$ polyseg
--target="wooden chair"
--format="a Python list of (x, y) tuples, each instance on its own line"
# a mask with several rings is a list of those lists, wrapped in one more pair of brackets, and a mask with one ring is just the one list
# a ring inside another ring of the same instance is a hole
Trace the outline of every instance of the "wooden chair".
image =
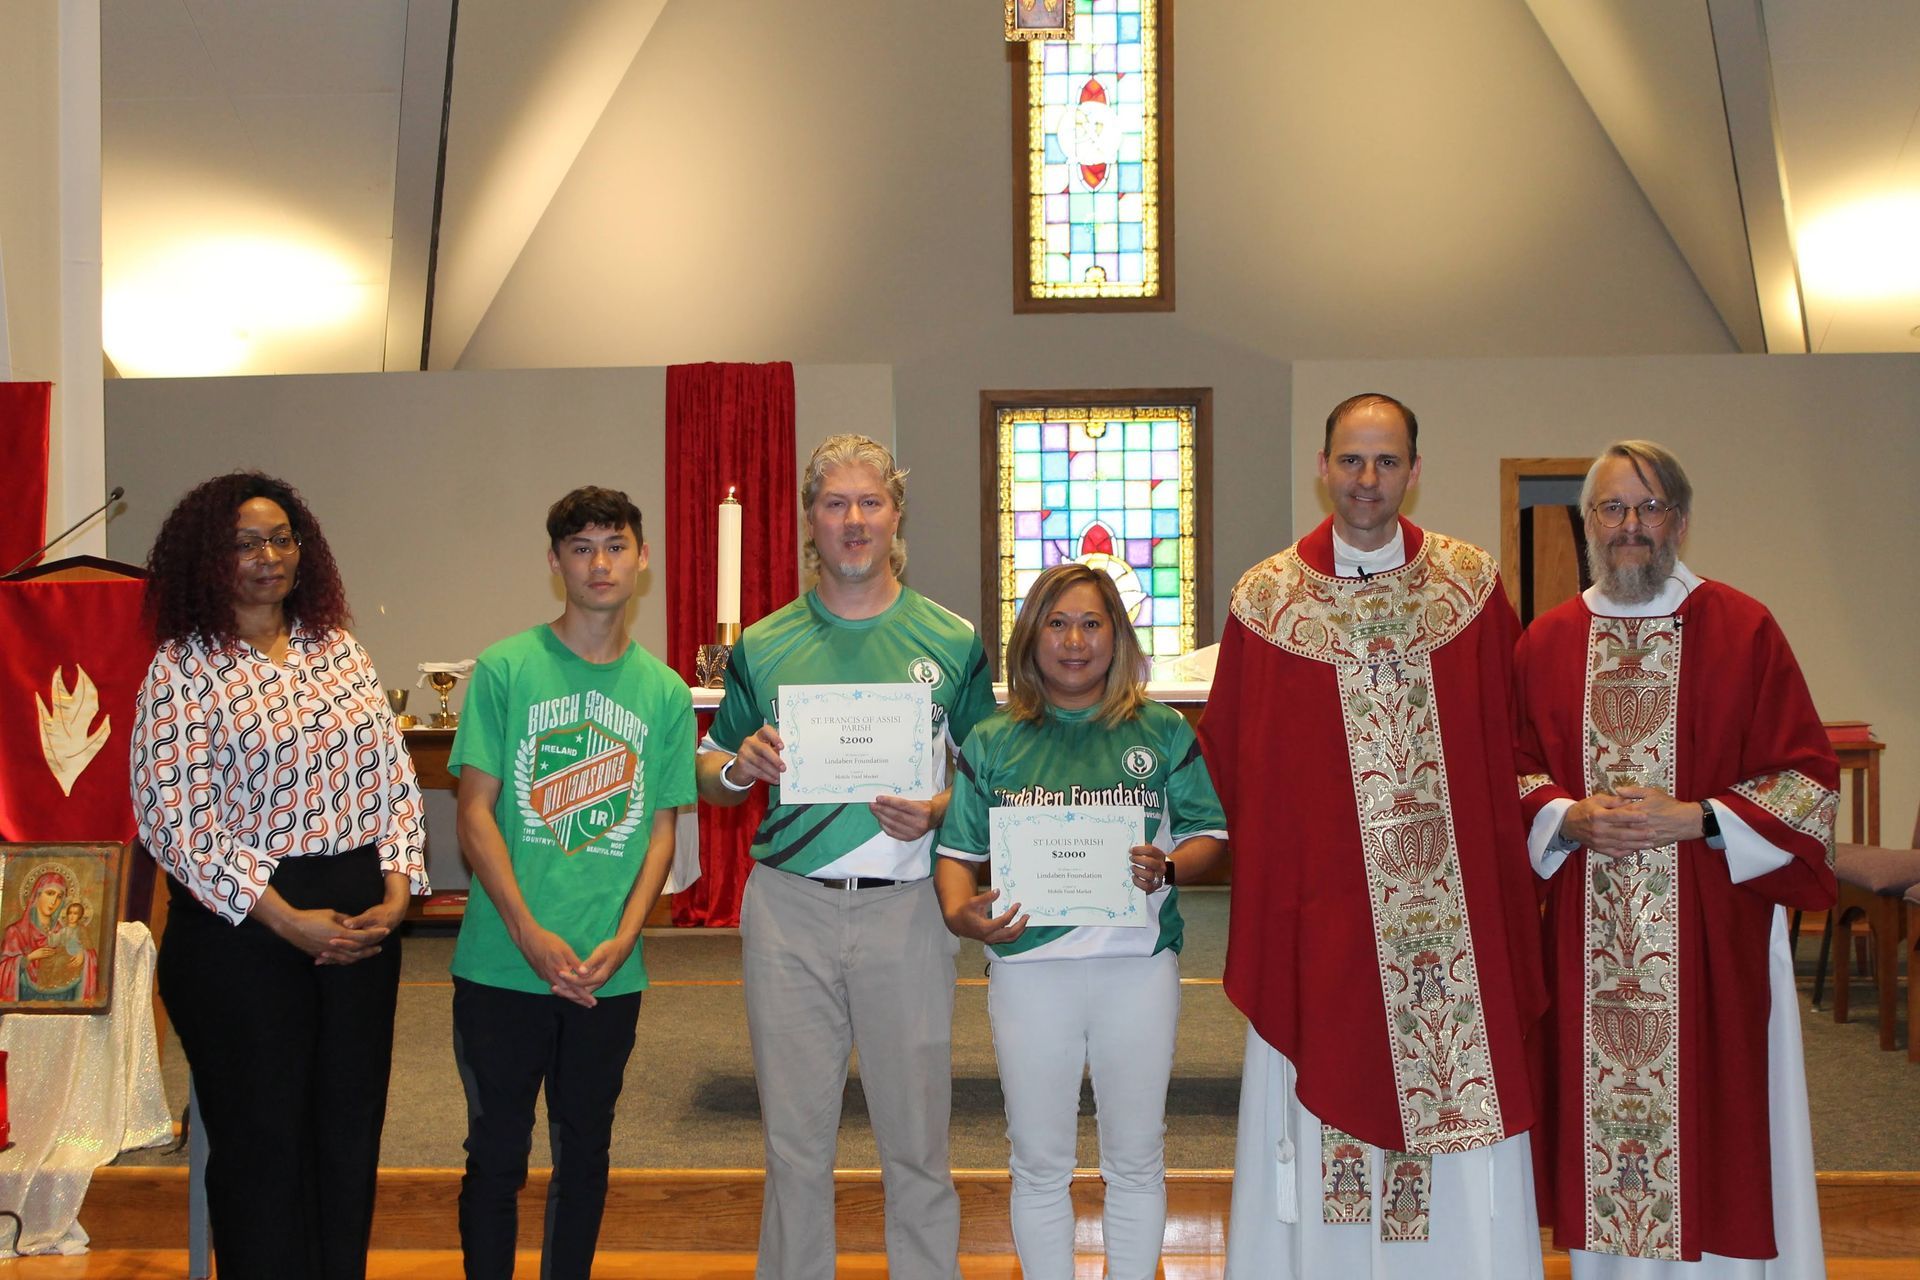
[[(1834, 961), (1833, 1019), (1841, 1024), (1849, 1020), (1852, 919), (1857, 916), (1864, 920), (1872, 937), (1881, 1050), (1895, 1048), (1895, 1016), (1901, 943), (1907, 936), (1907, 913), (1903, 899), (1920, 884), (1920, 818), (1918, 814), (1911, 848), (1902, 851), (1865, 845), (1837, 844), (1834, 869), (1839, 883), (1838, 899), (1822, 942), (1822, 960), (1830, 950)], [(1821, 976), (1816, 973), (1816, 999)]]
[(1908, 1058), (1910, 1063), (1920, 1063), (1920, 1035), (1916, 1035), (1916, 1029), (1920, 1029), (1920, 982), (1916, 982), (1916, 976), (1920, 976), (1920, 885), (1907, 890), (1905, 897), (1907, 931), (1910, 948), (1907, 958), (1908, 1008)]

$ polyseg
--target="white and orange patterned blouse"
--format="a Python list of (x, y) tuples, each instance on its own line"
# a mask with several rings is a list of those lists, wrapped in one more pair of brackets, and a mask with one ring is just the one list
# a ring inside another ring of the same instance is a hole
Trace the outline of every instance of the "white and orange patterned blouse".
[(139, 693), (131, 751), (131, 783), (140, 837), (161, 866), (210, 910), (236, 925), (252, 912), (281, 858), (334, 855), (368, 844), (378, 845), (382, 871), (406, 873), (416, 895), (427, 891), (421, 802), (415, 774), (375, 672), (362, 646), (343, 630), (316, 635), (295, 626), (284, 662), (274, 662), (245, 642), (217, 650), (199, 638), (168, 642), (157, 651)]

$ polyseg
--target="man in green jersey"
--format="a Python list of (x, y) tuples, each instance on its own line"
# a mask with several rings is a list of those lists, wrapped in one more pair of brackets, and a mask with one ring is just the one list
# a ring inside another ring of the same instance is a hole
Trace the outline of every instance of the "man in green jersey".
[(757, 1276), (762, 1280), (831, 1280), (835, 1267), (833, 1164), (849, 1051), (856, 1048), (884, 1175), (889, 1273), (904, 1280), (955, 1280), (960, 1216), (948, 1159), (955, 942), (946, 929), (932, 882), (932, 836), (946, 810), (946, 750), (938, 752), (932, 801), (883, 798), (870, 804), (784, 805), (777, 789), (783, 769), (778, 702), (781, 685), (922, 682), (930, 687), (934, 738), (953, 750), (994, 706), (986, 656), (972, 626), (902, 585), (904, 476), (885, 447), (863, 436), (839, 435), (822, 442), (808, 461), (801, 495), (814, 590), (748, 628), (731, 654), (724, 699), (698, 757), (699, 793), (712, 804), (737, 805), (757, 783), (776, 788), (750, 851), (755, 861), (741, 913), (746, 1005), (763, 1120), (767, 1167)]
[(535, 1099), (545, 1085), (554, 1171), (549, 1189), (542, 1277), (586, 1277), (590, 1273), (605, 1201), (611, 1128), (647, 979), (640, 947), (641, 926), (660, 892), (673, 859), (675, 807), (694, 802), (694, 723), (687, 685), (627, 636), (626, 608), (647, 560), (640, 512), (622, 492), (589, 486), (569, 493), (548, 512), (549, 566), (561, 579), (567, 603), (559, 619), (491, 645), (478, 660), (449, 763), (458, 780), (458, 832), (475, 877), (452, 963), (455, 1055), (468, 1103), (467, 1161), (458, 1204), (466, 1276), (511, 1279), (517, 1234), (516, 1195), (525, 1182)]

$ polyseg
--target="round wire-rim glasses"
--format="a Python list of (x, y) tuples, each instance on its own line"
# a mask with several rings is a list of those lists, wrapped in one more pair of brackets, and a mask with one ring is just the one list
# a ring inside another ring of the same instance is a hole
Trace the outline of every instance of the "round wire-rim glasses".
[(1665, 523), (1675, 507), (1658, 499), (1651, 498), (1636, 504), (1632, 504), (1617, 500), (1594, 503), (1591, 509), (1596, 518), (1603, 527), (1612, 528), (1618, 527), (1625, 522), (1629, 511), (1637, 513), (1639, 522), (1646, 527), (1658, 527)]

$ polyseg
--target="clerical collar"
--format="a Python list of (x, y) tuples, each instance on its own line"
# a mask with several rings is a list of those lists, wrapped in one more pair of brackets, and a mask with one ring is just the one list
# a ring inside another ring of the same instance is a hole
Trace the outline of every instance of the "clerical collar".
[(1332, 532), (1335, 575), (1341, 577), (1366, 577), (1401, 567), (1406, 563), (1404, 532), (1397, 523), (1389, 542), (1374, 550), (1361, 550), (1353, 547), (1342, 539), (1336, 530)]
[(1676, 561), (1673, 573), (1650, 601), (1633, 604), (1617, 601), (1602, 593), (1597, 585), (1586, 589), (1582, 594), (1583, 601), (1591, 612), (1602, 617), (1660, 617), (1674, 614), (1692, 591), (1702, 584), (1702, 580), (1682, 562)]

